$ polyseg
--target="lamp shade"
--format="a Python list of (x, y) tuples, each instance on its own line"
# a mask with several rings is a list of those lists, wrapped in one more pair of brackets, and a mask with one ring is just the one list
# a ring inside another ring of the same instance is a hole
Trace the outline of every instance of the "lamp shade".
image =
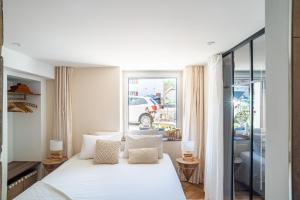
[(182, 152), (194, 152), (194, 145), (195, 147), (194, 141), (182, 141), (181, 148)]
[(63, 141), (59, 140), (50, 140), (50, 151), (62, 151), (63, 149)]

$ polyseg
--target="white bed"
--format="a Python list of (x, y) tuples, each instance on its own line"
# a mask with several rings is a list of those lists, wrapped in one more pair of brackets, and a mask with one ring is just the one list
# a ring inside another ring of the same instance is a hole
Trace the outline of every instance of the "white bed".
[(120, 163), (113, 165), (97, 165), (93, 164), (93, 160), (82, 160), (78, 159), (78, 155), (74, 156), (53, 172), (35, 184), (17, 197), (16, 200), (102, 200), (142, 200), (184, 200), (185, 196), (176, 172), (168, 155), (165, 153), (163, 159), (160, 159), (159, 164), (128, 164), (126, 159), (120, 158)]

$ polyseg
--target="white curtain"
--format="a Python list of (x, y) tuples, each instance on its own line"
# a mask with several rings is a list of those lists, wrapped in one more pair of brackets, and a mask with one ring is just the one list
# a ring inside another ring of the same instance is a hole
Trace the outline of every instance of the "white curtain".
[(56, 97), (55, 104), (55, 123), (56, 131), (52, 134), (52, 139), (57, 139), (63, 141), (64, 150), (64, 156), (71, 157), (73, 152), (72, 151), (72, 120), (71, 97), (71, 86), (72, 68), (68, 67), (56, 67), (55, 72), (55, 93)]
[(205, 178), (204, 183), (205, 187), (205, 200), (223, 200), (223, 147), (223, 87), (222, 64), (222, 55), (216, 55), (209, 58), (208, 65), (208, 97), (207, 104), (208, 108), (207, 113), (208, 113), (206, 146), (205, 165)]
[(198, 184), (199, 183), (203, 183), (204, 171), (205, 142), (204, 119), (204, 67), (200, 65), (195, 65), (193, 66), (189, 66), (184, 69), (183, 78), (183, 128), (182, 132), (183, 136), (183, 141), (187, 140), (194, 141), (195, 147), (194, 156), (200, 160), (200, 163), (198, 169), (196, 169), (193, 176), (191, 177), (190, 182)]

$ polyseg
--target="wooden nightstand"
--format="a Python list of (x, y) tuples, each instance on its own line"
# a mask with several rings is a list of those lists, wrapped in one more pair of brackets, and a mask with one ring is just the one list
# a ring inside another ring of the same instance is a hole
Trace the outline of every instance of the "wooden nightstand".
[(53, 159), (49, 158), (42, 161), (42, 163), (44, 167), (46, 172), (49, 173), (56, 169), (58, 167), (66, 161), (68, 159), (65, 157), (61, 159)]
[(177, 158), (176, 161), (177, 163), (179, 176), (181, 177), (182, 173), (183, 174), (186, 180), (186, 181), (190, 181), (189, 180), (193, 174), (195, 170), (198, 166), (200, 162), (198, 159), (194, 159), (193, 161), (186, 161), (182, 159), (184, 158)]

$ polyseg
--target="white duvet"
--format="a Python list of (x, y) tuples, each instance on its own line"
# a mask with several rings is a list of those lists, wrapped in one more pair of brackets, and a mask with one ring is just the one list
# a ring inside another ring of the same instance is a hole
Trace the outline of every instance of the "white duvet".
[(165, 153), (163, 159), (160, 159), (159, 164), (128, 164), (126, 159), (120, 159), (120, 164), (110, 165), (97, 165), (93, 164), (93, 160), (80, 160), (77, 155), (73, 157), (53, 172), (18, 196), (15, 200), (36, 200), (34, 199), (44, 200), (117, 200), (121, 199), (128, 200), (183, 200), (185, 197), (179, 179), (168, 155)]

